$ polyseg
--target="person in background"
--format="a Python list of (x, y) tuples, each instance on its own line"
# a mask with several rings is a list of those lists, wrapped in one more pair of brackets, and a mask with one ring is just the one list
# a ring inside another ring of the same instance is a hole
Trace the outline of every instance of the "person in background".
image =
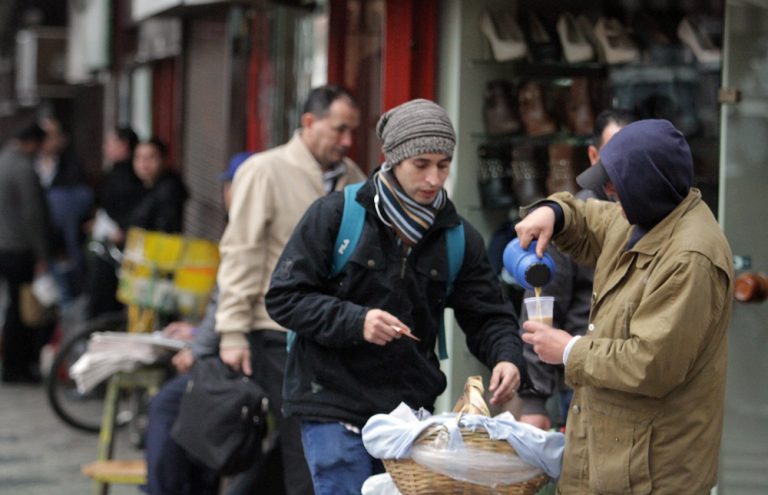
[(352, 96), (341, 87), (331, 85), (311, 89), (300, 117), (300, 127), (288, 143), (257, 154), (246, 162), (235, 176), (229, 221), (220, 243), (221, 262), (218, 274), (219, 304), (216, 316), (216, 330), (221, 335), (220, 354), (222, 360), (233, 368), (253, 376), (268, 394), (271, 412), (277, 419), (283, 460), (285, 489), (288, 494), (304, 495), (312, 493), (312, 483), (303, 453), (298, 419), (284, 418), (282, 412), (282, 394), (286, 355), (286, 328), (271, 319), (266, 310), (264, 299), (273, 269), (292, 231), (310, 204), (331, 191), (342, 189), (346, 185), (364, 180), (365, 176), (353, 162), (345, 157), (352, 144), (353, 133), (359, 124), (359, 112)]
[(55, 118), (49, 117), (41, 120), (40, 127), (47, 133), (35, 162), (35, 170), (39, 178), (41, 185), (45, 190), (56, 187), (70, 187), (86, 183), (85, 177), (80, 163), (72, 153), (69, 147), (69, 137), (62, 127), (61, 123)]
[(603, 187), (607, 196), (618, 198), (616, 203), (592, 200), (581, 201), (566, 193), (558, 193), (533, 206), (515, 229), (524, 248), (537, 238), (537, 254), (541, 256), (551, 240), (579, 264), (596, 266), (588, 332), (582, 337), (532, 320), (525, 321), (523, 338), (544, 362), (565, 365), (565, 380), (575, 391), (567, 424), (563, 470), (557, 486), (560, 493), (708, 493), (717, 481), (718, 461), (723, 420), (727, 356), (727, 335), (733, 297), (732, 252), (721, 229), (698, 189), (692, 188), (693, 162), (690, 149), (682, 133), (667, 120), (640, 120), (623, 127), (601, 150), (599, 163), (577, 176), (577, 183), (588, 190)]
[[(297, 225), (274, 271), (265, 304), (272, 319), (297, 333), (288, 357), (283, 407), (287, 417), (300, 420), (303, 444), (317, 495), (359, 494), (365, 479), (384, 470), (381, 461), (372, 458), (363, 445), (360, 430), (371, 415), (390, 412), (403, 401), (413, 409), (433, 409), (435, 400), (447, 388), (435, 348), (445, 306), (452, 307), (471, 352), (492, 370), (489, 387), (491, 405), (506, 403), (526, 379), (515, 308), (503, 300), (497, 278), (488, 261), (482, 237), (468, 222), (460, 217), (443, 186), (448, 177), (456, 140), (453, 126), (446, 112), (434, 102), (417, 98), (394, 108), (382, 115), (376, 127), (386, 161), (357, 193), (355, 199), (365, 210), (365, 222), (359, 243), (340, 273), (331, 278), (331, 263), (346, 196), (338, 192), (315, 202)], [(450, 295), (446, 296), (448, 280), (447, 231), (462, 222), (465, 236), (464, 256)]]
[[(197, 358), (218, 354), (219, 340), (214, 328), (218, 296), (218, 290), (214, 289), (203, 319), (196, 325), (183, 321), (172, 322), (164, 328), (163, 333), (168, 337), (190, 342), (188, 346), (177, 352), (171, 361), (179, 375), (165, 383), (150, 403), (145, 453), (148, 471), (147, 492), (151, 495), (214, 495), (218, 493), (219, 474), (191, 458), (171, 437), (170, 432), (179, 412), (180, 402), (189, 380), (188, 372)], [(222, 192), (224, 208), (228, 212), (231, 202), (231, 183), (238, 168), (252, 154), (248, 152), (239, 152), (230, 159), (227, 170), (222, 175)], [(255, 491), (259, 487), (254, 484), (246, 485), (239, 481), (239, 475), (230, 484), (223, 495), (246, 495)]]
[[(551, 244), (547, 249), (557, 268), (553, 280), (542, 289), (542, 296), (555, 296), (554, 319), (554, 326), (563, 329), (573, 335), (584, 335), (587, 330), (592, 291), (593, 269), (579, 265)], [(520, 393), (522, 408), (519, 420), (533, 425), (545, 430), (552, 428), (552, 421), (546, 407), (547, 400), (557, 392), (559, 418), (556, 419), (560, 427), (565, 425), (573, 391), (565, 384), (562, 366), (548, 364), (541, 361), (530, 345), (526, 344), (523, 349), (533, 387)], [(592, 167), (599, 162), (599, 150), (622, 128), (636, 119), (630, 111), (622, 109), (610, 109), (601, 112), (596, 119), (592, 141), (587, 150), (589, 160)], [(590, 198), (607, 199), (602, 191), (582, 189), (574, 196), (585, 201)], [(522, 304), (521, 313), (521, 322), (527, 320), (526, 307)], [(525, 291), (523, 298), (534, 297), (533, 291)]]
[(46, 118), (41, 123), (41, 127), (47, 132), (35, 164), (35, 168), (46, 196), (52, 228), (52, 258), (49, 264), (60, 291), (62, 308), (68, 307), (80, 293), (86, 270), (83, 250), (84, 234), (83, 224), (89, 219), (94, 202), (94, 192), (86, 182), (80, 163), (74, 158), (69, 148), (69, 137), (64, 131), (59, 121), (53, 118)]
[(103, 314), (122, 310), (123, 306), (116, 298), (118, 279), (116, 274), (117, 262), (110, 253), (116, 250), (121, 243), (121, 233), (127, 229), (131, 212), (145, 195), (144, 186), (133, 170), (133, 155), (139, 140), (135, 132), (129, 127), (117, 127), (108, 134), (103, 147), (104, 156), (109, 166), (97, 190), (96, 205), (97, 207), (90, 231), (92, 241), (88, 243), (87, 272), (85, 291), (88, 296), (86, 318), (94, 318)]
[[(135, 150), (133, 160), (133, 170), (143, 185), (145, 192), (138, 204), (134, 205), (127, 218), (127, 228), (136, 227), (151, 231), (160, 231), (170, 233), (182, 232), (184, 205), (188, 195), (187, 190), (178, 174), (172, 170), (167, 162), (167, 145), (158, 138), (154, 137), (145, 142), (139, 143)], [(117, 235), (117, 240), (124, 241), (126, 233), (124, 228)]]
[(2, 378), (3, 383), (35, 383), (40, 382), (39, 351), (43, 343), (37, 329), (29, 327), (22, 321), (20, 311), (20, 293), (22, 284), (31, 282), (34, 276), (46, 273), (48, 269), (49, 247), (49, 222), (44, 195), (34, 168), (34, 161), (45, 138), (45, 132), (38, 124), (32, 124), (22, 130), (0, 149), (0, 226), (0, 278), (7, 282), (9, 301), (6, 311), (2, 335)]
[(133, 170), (133, 158), (135, 149), (139, 142), (137, 135), (130, 127), (117, 127), (109, 133), (104, 143), (103, 150), (104, 156), (110, 167), (106, 173), (100, 185), (98, 196), (98, 204), (117, 227), (123, 230), (127, 229), (128, 221), (130, 214), (137, 202), (141, 199), (145, 192), (141, 181)]

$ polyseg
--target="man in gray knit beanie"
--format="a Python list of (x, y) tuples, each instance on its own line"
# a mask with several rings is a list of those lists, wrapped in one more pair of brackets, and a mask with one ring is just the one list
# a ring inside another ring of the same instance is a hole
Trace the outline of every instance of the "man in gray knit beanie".
[(445, 111), (438, 104), (422, 99), (407, 102), (383, 114), (377, 127), (386, 161), (365, 183), (346, 186), (344, 193), (326, 195), (311, 206), (293, 232), (274, 271), (265, 301), (270, 317), (296, 334), (286, 362), (283, 413), (300, 418), (304, 451), (312, 476), (316, 495), (359, 495), (366, 478), (384, 471), (383, 464), (368, 451), (359, 432), (373, 415), (391, 411), (404, 402), (410, 407), (433, 410), (435, 399), (446, 389), (446, 381), (438, 362), (445, 340), (441, 335), (443, 308), (452, 307), (464, 333), (469, 350), (492, 370), (488, 385), (491, 405), (501, 405), (510, 399), (521, 384), (528, 384), (515, 310), (503, 297), (479, 232), (460, 216), (443, 187), (449, 177), (455, 144), (455, 131)]
[(382, 140), (382, 149), (387, 162), (393, 166), (408, 158), (424, 153), (441, 153), (452, 158), (456, 140), (454, 128), (445, 110), (434, 102), (423, 99), (415, 99), (400, 105), (383, 114), (379, 120), (376, 128), (378, 137)]

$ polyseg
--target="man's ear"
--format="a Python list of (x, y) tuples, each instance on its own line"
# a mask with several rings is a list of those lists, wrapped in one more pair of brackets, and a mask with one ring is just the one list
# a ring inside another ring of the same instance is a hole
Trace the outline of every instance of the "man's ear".
[(597, 148), (593, 145), (590, 144), (587, 149), (588, 156), (590, 164), (591, 165), (595, 165), (599, 159), (599, 152)]
[(312, 126), (312, 125), (316, 120), (316, 116), (310, 112), (306, 112), (301, 115), (300, 119), (300, 123), (302, 128), (308, 128)]

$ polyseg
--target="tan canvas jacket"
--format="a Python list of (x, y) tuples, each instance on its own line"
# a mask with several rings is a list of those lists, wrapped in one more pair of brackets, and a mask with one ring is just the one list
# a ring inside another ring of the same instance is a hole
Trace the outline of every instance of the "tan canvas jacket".
[(732, 296), (732, 256), (728, 243), (698, 190), (693, 189), (680, 205), (629, 250), (624, 250), (632, 230), (616, 204), (591, 200), (584, 204), (566, 193), (554, 196), (565, 213), (565, 227), (554, 241), (578, 263), (596, 265), (588, 334), (573, 345), (566, 367), (566, 382), (577, 390), (568, 416), (566, 450), (558, 492), (566, 494), (705, 494), (716, 482), (722, 425), (727, 353), (726, 334), (730, 319)]
[[(269, 317), (265, 308), (264, 299), (274, 267), (295, 226), (311, 203), (325, 194), (320, 166), (297, 134), (286, 144), (255, 155), (247, 160), (238, 171), (233, 182), (233, 195), (228, 224), (220, 243), (221, 260), (218, 272), (219, 304), (216, 314), (216, 331), (222, 334), (221, 347), (246, 346), (245, 334), (250, 331), (267, 329), (285, 330)], [(345, 159), (346, 173), (337, 181), (336, 190), (341, 189), (348, 184), (365, 180), (365, 175), (351, 160)]]

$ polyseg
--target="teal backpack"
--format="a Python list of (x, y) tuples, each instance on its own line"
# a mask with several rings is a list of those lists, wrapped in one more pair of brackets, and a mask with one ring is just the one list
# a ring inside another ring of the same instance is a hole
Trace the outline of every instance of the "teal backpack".
[[(354, 251), (361, 236), (365, 221), (365, 209), (354, 198), (364, 182), (344, 186), (345, 199), (340, 228), (335, 241), (331, 270), (329, 278), (336, 276), (341, 272)], [(446, 237), (446, 243), (448, 259), (448, 281), (446, 289), (446, 299), (452, 292), (454, 282), (463, 263), (465, 244), (465, 240), (463, 224), (459, 224), (447, 230)], [(441, 317), (438, 339), (438, 355), (441, 360), (448, 358), (445, 337), (444, 321)], [(289, 331), (287, 341), (289, 353), (296, 336), (295, 332)]]

